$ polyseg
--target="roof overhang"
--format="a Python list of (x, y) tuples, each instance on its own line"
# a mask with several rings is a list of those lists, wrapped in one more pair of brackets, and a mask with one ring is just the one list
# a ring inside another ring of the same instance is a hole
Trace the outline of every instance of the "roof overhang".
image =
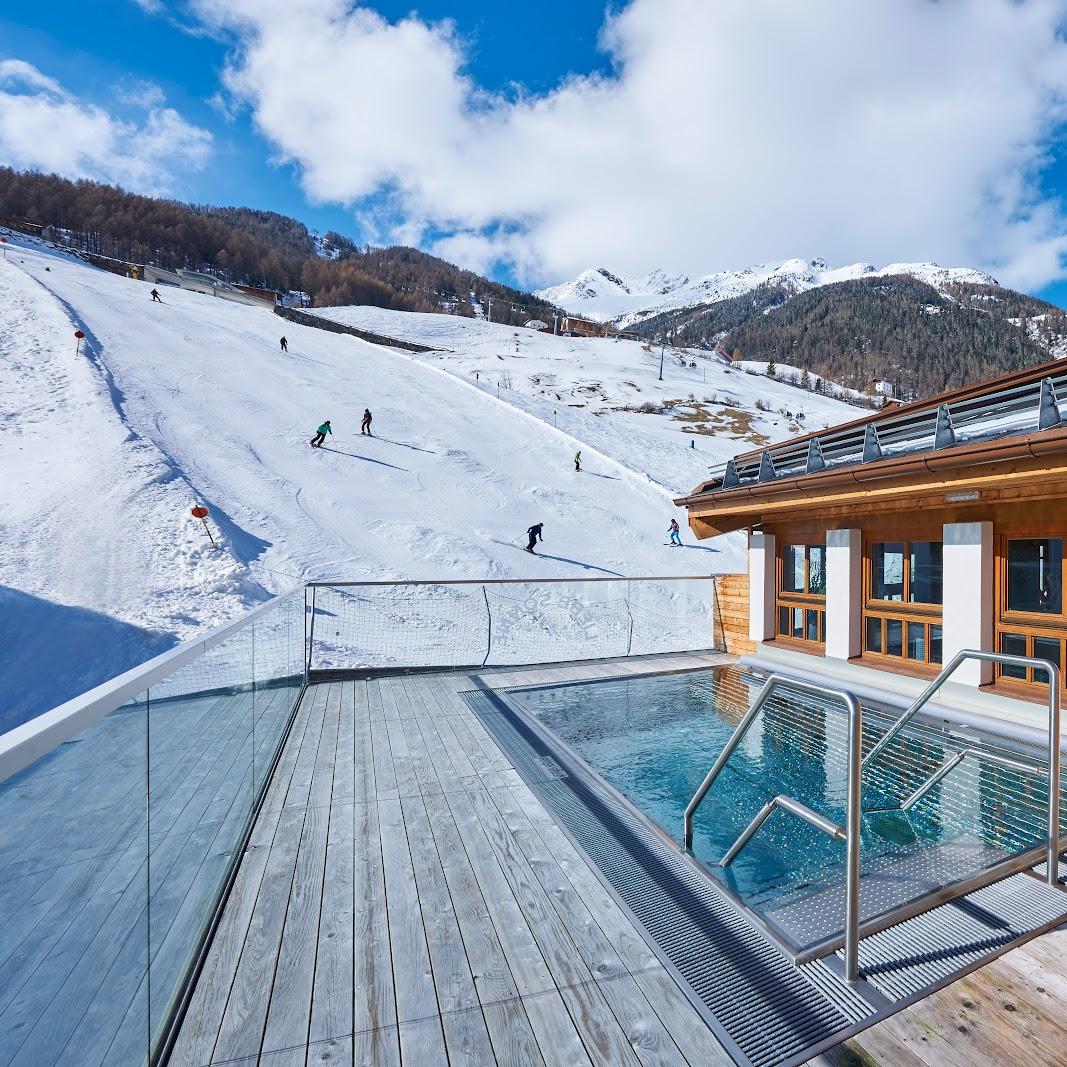
[(955, 503), (979, 503), (993, 500), (1067, 498), (1067, 425), (1025, 435), (967, 443), (935, 451), (889, 457), (879, 460), (723, 489), (712, 484), (674, 502), (688, 509), (691, 523), (703, 537), (785, 518), (901, 509), (927, 510)]

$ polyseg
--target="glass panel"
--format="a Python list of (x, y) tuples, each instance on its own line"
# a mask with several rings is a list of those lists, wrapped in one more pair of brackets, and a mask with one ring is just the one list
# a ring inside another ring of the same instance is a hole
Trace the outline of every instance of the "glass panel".
[[(1061, 642), (1059, 638), (1054, 638), (1034, 636), (1032, 640), (1033, 646), (1032, 655), (1037, 658), (1048, 660), (1057, 666), (1061, 666)], [(1047, 673), (1035, 669), (1032, 673), (1032, 680), (1042, 684), (1047, 684)]]
[(1058, 538), (1044, 539), (1012, 540), (1008, 544), (1007, 604), (1008, 610), (1060, 614), (1062, 605), (1061, 572), (1062, 540)]
[(805, 593), (805, 545), (787, 545), (783, 551), (783, 591)]
[(866, 622), (866, 650), (880, 654), (882, 650), (882, 619), (875, 617), (867, 617)]
[(819, 626), (820, 640), (825, 642), (826, 624), (826, 612), (820, 609), (819, 614)]
[(872, 555), (872, 582), (871, 597), (876, 600), (903, 601), (904, 561), (904, 543), (878, 543), (873, 546)]
[(943, 660), (942, 648), (943, 642), (943, 632), (941, 624), (931, 624), (929, 629), (930, 651), (930, 662), (940, 664)]
[(819, 642), (819, 613), (815, 610), (807, 610), (806, 615), (806, 630), (805, 637), (807, 641), (815, 642)]
[(924, 662), (926, 658), (926, 623), (907, 622), (907, 658), (913, 660)]
[[(1004, 653), (1023, 656), (1027, 655), (1027, 643), (1026, 636), (1022, 634), (1001, 633), (1000, 651)], [(1003, 676), (1011, 678), (1026, 679), (1027, 672), (1025, 668), (1009, 665), (1001, 665), (1001, 672)]]
[(0, 1043), (0, 1061), (17, 1065), (145, 1063), (148, 1055), (148, 1003), (135, 992), (144, 988), (148, 965), (148, 837), (147, 694), (139, 695), (0, 785)]
[(919, 541), (910, 543), (910, 576), (909, 601), (914, 603), (939, 604), (943, 603), (942, 580), (943, 576), (942, 559), (942, 541)]
[(825, 545), (810, 545), (808, 549), (808, 565), (809, 593), (817, 595), (825, 595), (826, 590), (825, 567)]
[(791, 613), (792, 617), (791, 622), (791, 635), (795, 638), (802, 639), (804, 635), (804, 610), (800, 608), (794, 608)]
[(885, 654), (891, 656), (902, 656), (903, 652), (903, 624), (901, 620), (895, 619), (886, 619), (886, 645)]
[(789, 607), (780, 607), (778, 615), (778, 630), (779, 634), (788, 636), (790, 632), (790, 623), (791, 613)]

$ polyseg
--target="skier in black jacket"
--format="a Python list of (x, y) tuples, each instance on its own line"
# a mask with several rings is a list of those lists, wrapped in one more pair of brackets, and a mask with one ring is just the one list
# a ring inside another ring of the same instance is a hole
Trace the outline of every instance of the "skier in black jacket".
[(542, 524), (539, 523), (529, 528), (527, 532), (530, 541), (526, 547), (526, 551), (533, 553), (538, 540), (543, 540), (542, 531)]

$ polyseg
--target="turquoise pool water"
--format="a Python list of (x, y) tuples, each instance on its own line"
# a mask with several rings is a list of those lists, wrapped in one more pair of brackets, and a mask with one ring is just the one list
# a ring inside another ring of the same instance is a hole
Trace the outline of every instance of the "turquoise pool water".
[[(719, 859), (765, 802), (780, 793), (791, 796), (840, 824), (845, 822), (847, 717), (813, 699), (791, 693), (788, 699), (773, 700), (756, 720), (696, 815), (693, 851), (725, 885), (757, 911), (772, 911), (844, 880), (844, 846), (784, 812), (776, 812), (728, 870), (718, 867)], [(513, 692), (511, 697), (571, 747), (588, 764), (673, 837), (680, 839), (684, 809), (759, 689), (733, 668), (666, 676), (650, 676)], [(936, 848), (953, 853), (958, 871), (960, 849), (978, 868), (1041, 843), (1044, 814), (1040, 781), (977, 759), (965, 763), (907, 814), (893, 809), (944, 760), (946, 750), (939, 732), (910, 728), (865, 775), (862, 863), (864, 874), (914, 860), (918, 854)], [(865, 715), (865, 748), (871, 745), (888, 723)]]

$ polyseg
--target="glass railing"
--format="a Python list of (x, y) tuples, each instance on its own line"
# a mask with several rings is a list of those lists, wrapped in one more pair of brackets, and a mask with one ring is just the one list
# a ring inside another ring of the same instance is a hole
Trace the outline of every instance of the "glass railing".
[(723, 638), (717, 614), (714, 576), (707, 577), (465, 582), (326, 583), (309, 585), (309, 664), (312, 671), (332, 670), (523, 665), (723, 648)]
[(133, 1064), (149, 1062), (161, 1047), (251, 825), (259, 796), (281, 747), (305, 677), (305, 599), (301, 590), (273, 601), (211, 636), (182, 646), (0, 737), (0, 1065)]
[(174, 1034), (305, 683), (324, 672), (532, 664), (723, 648), (713, 577), (688, 578), (314, 584), (262, 605), (243, 619), (174, 650), (0, 736), (0, 1065), (158, 1063)]

